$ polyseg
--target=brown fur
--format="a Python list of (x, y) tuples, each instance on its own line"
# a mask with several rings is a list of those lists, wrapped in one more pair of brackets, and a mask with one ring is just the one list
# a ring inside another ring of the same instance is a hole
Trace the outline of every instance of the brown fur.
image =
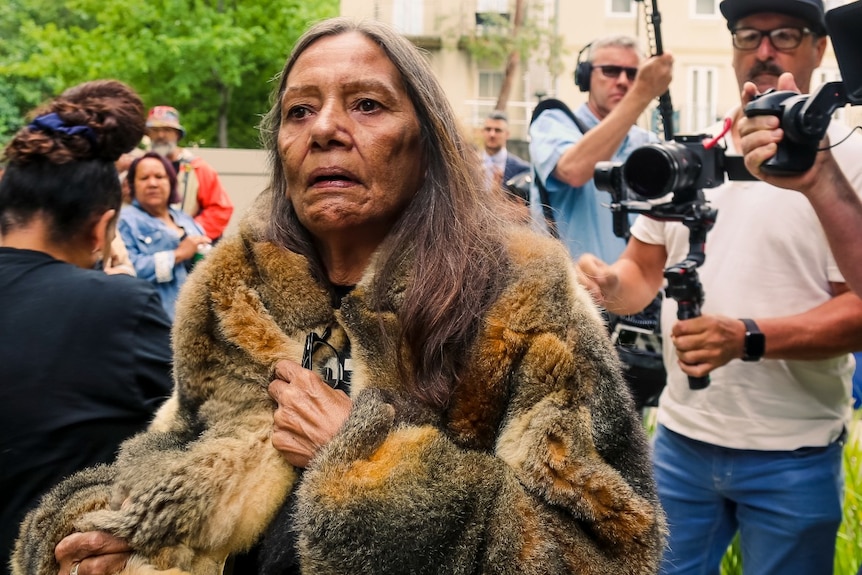
[(653, 484), (647, 443), (597, 312), (588, 295), (575, 282), (567, 254), (559, 244), (524, 231), (513, 231), (508, 284), (485, 318), (474, 344), (464, 351), (468, 365), (446, 410), (432, 410), (407, 394), (394, 349), (381, 343), (398, 335), (397, 310), (407, 283), (406, 275), (386, 293), (387, 302), (371, 302), (368, 294), (374, 268), (334, 312), (327, 293), (313, 281), (303, 258), (261, 240), (251, 217), (238, 237), (225, 239), (193, 275), (180, 297), (174, 335), (176, 389), (147, 432), (125, 443), (116, 464), (84, 482), (85, 473), (59, 486), (28, 519), (15, 552), (16, 575), (57, 573), (52, 547), (74, 529), (104, 529), (129, 539), (137, 554), (123, 574), (217, 574), (228, 554), (247, 548), (259, 538), (292, 488), (297, 476), (268, 442), (273, 408), (265, 389), (278, 358), (299, 360), (305, 333), (333, 328), (332, 344), (341, 348), (349, 338), (354, 369), (351, 390), (354, 407), (344, 428), (314, 459), (298, 489), (296, 523), (303, 572), (316, 574), (364, 572), (389, 573), (493, 573), (512, 575), (576, 572), (591, 575), (654, 573), (660, 557), (664, 527)]

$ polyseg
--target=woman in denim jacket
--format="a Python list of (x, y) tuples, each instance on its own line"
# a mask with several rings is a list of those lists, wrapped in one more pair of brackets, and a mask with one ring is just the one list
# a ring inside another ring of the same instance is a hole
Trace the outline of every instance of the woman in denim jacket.
[(177, 201), (177, 176), (170, 162), (157, 153), (151, 152), (135, 160), (129, 167), (128, 180), (133, 199), (131, 204), (123, 207), (118, 227), (138, 276), (153, 283), (161, 296), (163, 306), (169, 317), (173, 319), (176, 298), (198, 253), (209, 247), (211, 241), (190, 216), (170, 206)]

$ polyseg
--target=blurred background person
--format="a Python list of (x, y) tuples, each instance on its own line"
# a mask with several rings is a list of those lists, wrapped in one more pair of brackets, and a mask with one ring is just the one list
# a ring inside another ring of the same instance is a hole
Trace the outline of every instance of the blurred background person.
[(203, 159), (195, 155), (189, 150), (178, 145), (179, 140), (185, 136), (185, 128), (181, 125), (179, 112), (171, 106), (156, 106), (149, 111), (146, 126), (151, 149), (164, 156), (171, 162), (178, 177), (178, 195), (176, 201), (181, 210), (193, 217), (209, 238), (214, 241), (219, 239), (228, 225), (234, 208), (231, 200), (222, 185), (217, 172)]
[(120, 187), (113, 161), (141, 140), (145, 108), (137, 95), (123, 83), (105, 80), (85, 83), (70, 89), (36, 112), (35, 120), (15, 135), (4, 152), (8, 167), (0, 186), (0, 411), (0, 571), (5, 573), (19, 523), (45, 490), (79, 469), (112, 461), (120, 441), (143, 429), (171, 389), (169, 335), (170, 324), (154, 288), (142, 280), (123, 276), (111, 277), (94, 269), (108, 253), (121, 203)]
[(199, 250), (211, 244), (211, 240), (191, 216), (171, 206), (177, 201), (177, 177), (172, 165), (165, 157), (155, 152), (148, 152), (130, 163), (127, 177), (132, 196), (132, 203), (123, 207), (120, 216), (119, 230), (138, 277), (154, 283), (161, 297), (162, 304), (169, 317), (173, 320), (176, 297), (186, 278), (192, 262)]
[[(601, 161), (623, 162), (635, 148), (658, 139), (656, 135), (636, 125), (637, 120), (658, 97), (667, 91), (672, 79), (673, 56), (668, 53), (643, 60), (636, 39), (625, 35), (599, 37), (579, 52), (574, 78), (580, 91), (588, 93), (587, 101), (573, 111), (557, 100), (543, 101), (530, 126), (530, 154), (533, 170), (529, 202), (534, 221), (541, 227), (548, 225), (566, 246), (573, 260), (586, 252), (598, 254), (606, 261), (614, 261), (623, 251), (627, 240), (614, 234), (612, 213), (606, 206), (611, 200), (610, 194), (597, 188), (594, 179), (595, 165)], [(662, 345), (659, 322), (662, 294), (657, 294), (652, 303), (640, 313), (621, 317), (608, 313), (608, 327), (624, 365), (627, 382), (638, 407), (654, 405), (667, 379), (660, 352)]]
[(503, 112), (496, 110), (489, 114), (484, 123), (482, 131), (483, 144), (482, 161), (485, 168), (486, 177), (489, 184), (498, 188), (517, 175), (529, 171), (529, 163), (507, 150), (507, 144), (510, 133), (507, 117)]

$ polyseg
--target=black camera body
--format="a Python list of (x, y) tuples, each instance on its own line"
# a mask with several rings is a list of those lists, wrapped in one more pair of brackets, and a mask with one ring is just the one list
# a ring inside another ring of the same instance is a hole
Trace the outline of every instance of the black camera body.
[[(726, 174), (732, 179), (754, 179), (745, 169), (741, 159), (725, 156), (724, 149), (718, 146), (707, 147), (703, 144), (710, 136), (703, 134), (693, 135), (676, 135), (672, 141), (646, 144), (633, 150), (625, 162), (598, 162), (594, 172), (596, 188), (611, 193), (614, 234), (619, 237), (629, 238), (628, 214), (635, 213), (663, 221), (698, 222), (709, 229), (717, 214), (704, 199), (703, 189), (715, 187), (723, 183)], [(669, 201), (659, 201), (669, 196)]]
[(819, 87), (811, 96), (788, 91), (769, 90), (757, 97), (745, 107), (745, 113), (748, 118), (763, 115), (774, 115), (780, 119), (780, 126), (784, 132), (784, 137), (778, 145), (776, 154), (762, 164), (762, 170), (777, 174), (791, 174), (806, 172), (814, 163), (819, 144), (828, 129), (832, 113), (849, 102), (843, 82), (829, 82)]
[(862, 35), (858, 34), (862, 27), (862, 3), (858, 1), (826, 11), (825, 21), (844, 82), (831, 82), (824, 84), (810, 96), (788, 91), (768, 91), (753, 100), (745, 109), (746, 116), (773, 115), (779, 118), (784, 135), (776, 154), (761, 166), (764, 171), (779, 174), (793, 174), (805, 172), (813, 165), (819, 144), (826, 132), (833, 112), (847, 104), (857, 105), (862, 104)]

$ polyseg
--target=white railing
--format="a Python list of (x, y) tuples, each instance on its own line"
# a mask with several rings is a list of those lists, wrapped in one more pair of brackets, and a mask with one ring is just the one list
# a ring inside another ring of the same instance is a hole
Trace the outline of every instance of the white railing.
[[(538, 102), (516, 101), (509, 100), (505, 112), (507, 116), (511, 134), (510, 138), (526, 140), (531, 114)], [(461, 114), (462, 121), (469, 127), (481, 127), (488, 114), (494, 110), (496, 105), (496, 98), (465, 100)]]

